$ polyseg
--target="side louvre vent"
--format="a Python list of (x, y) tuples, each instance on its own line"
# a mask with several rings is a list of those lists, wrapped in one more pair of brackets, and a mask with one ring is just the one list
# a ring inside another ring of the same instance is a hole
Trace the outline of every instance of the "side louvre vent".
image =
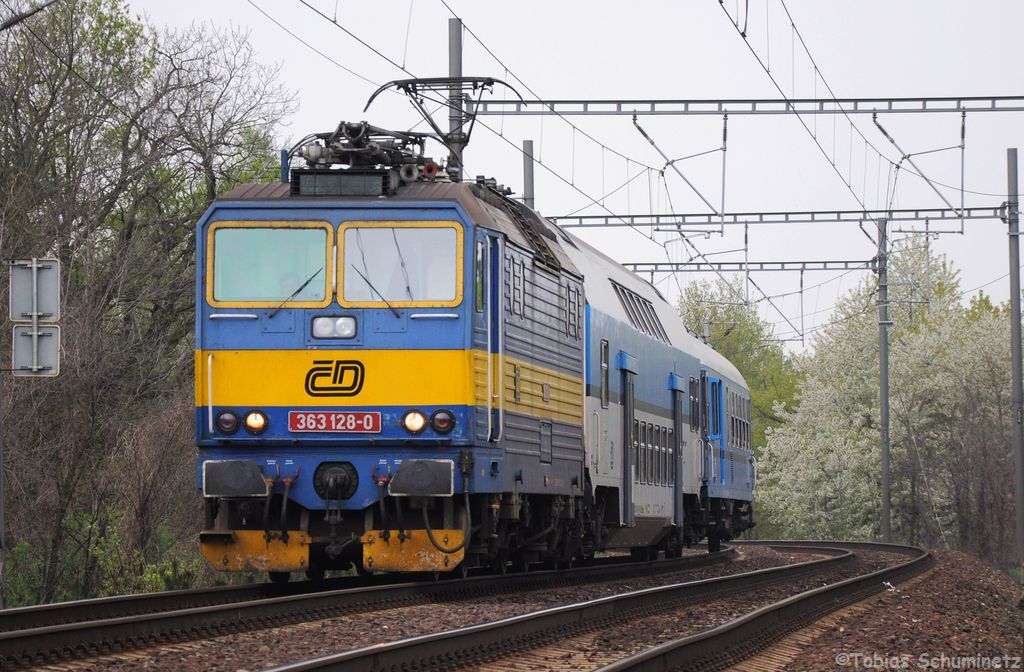
[(610, 280), (632, 326), (649, 336), (666, 343), (670, 343), (667, 335), (657, 315), (651, 302), (632, 291)]

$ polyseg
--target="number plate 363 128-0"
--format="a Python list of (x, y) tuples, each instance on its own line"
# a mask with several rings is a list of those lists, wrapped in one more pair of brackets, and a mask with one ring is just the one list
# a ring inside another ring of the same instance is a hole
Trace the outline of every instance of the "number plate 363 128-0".
[(372, 411), (327, 412), (317, 411), (290, 411), (288, 415), (288, 431), (293, 432), (323, 432), (346, 433), (381, 433), (381, 413)]

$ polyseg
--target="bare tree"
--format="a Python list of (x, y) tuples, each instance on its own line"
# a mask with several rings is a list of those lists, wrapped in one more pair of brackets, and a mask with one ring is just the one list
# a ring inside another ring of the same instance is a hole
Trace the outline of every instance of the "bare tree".
[[(27, 549), (20, 599), (41, 601), (95, 593), (112, 584), (106, 574), (159, 558), (153, 535), (161, 528), (180, 541), (195, 507), (193, 492), (191, 374), (195, 220), (219, 191), (272, 165), (271, 137), (294, 102), (277, 81), (277, 69), (259, 64), (244, 32), (194, 27), (182, 33), (159, 33), (133, 20), (119, 0), (86, 0), (59, 4), (0, 35), (0, 252), (6, 257), (55, 255), (63, 261), (63, 328), (62, 373), (58, 379), (6, 385), (3, 397), (7, 411), (10, 540)], [(117, 563), (110, 559), (109, 538), (128, 540)]]

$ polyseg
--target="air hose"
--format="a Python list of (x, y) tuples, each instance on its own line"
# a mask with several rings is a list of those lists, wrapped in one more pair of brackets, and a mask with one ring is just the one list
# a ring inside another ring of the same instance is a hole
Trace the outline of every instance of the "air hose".
[(467, 544), (471, 535), (470, 500), (468, 490), (464, 491), (465, 513), (465, 520), (463, 540), (453, 548), (447, 548), (439, 544), (434, 536), (433, 531), (430, 526), (427, 509), (424, 505), (422, 509), (424, 527), (429, 541), (434, 548), (443, 553), (448, 554), (453, 554), (463, 549)]

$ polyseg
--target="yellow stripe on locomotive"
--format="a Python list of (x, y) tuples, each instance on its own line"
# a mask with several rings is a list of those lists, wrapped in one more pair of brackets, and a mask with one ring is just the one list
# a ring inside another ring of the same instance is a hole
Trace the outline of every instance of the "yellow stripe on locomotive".
[[(475, 350), (361, 350), (357, 352), (341, 350), (196, 350), (196, 406), (336, 407), (487, 405), (487, 353)], [(582, 379), (520, 359), (492, 354), (493, 389), (504, 389), (504, 408), (508, 411), (545, 419), (581, 425), (583, 413)], [(317, 394), (318, 389), (332, 386), (351, 392), (342, 396), (325, 396)], [(345, 370), (344, 362), (358, 363), (359, 373)], [(497, 408), (499, 401), (492, 398), (492, 407)]]

